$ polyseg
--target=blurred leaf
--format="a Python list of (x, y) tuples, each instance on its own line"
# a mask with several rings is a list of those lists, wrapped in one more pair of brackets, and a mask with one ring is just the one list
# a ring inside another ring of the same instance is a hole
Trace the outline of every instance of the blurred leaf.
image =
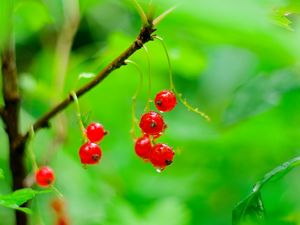
[(292, 72), (283, 70), (275, 72), (269, 76), (264, 76), (262, 75), (255, 77), (249, 81), (248, 81), (238, 89), (236, 91), (233, 98), (228, 107), (224, 115), (223, 121), (225, 125), (233, 124), (262, 112), (270, 108), (278, 105), (283, 95), (284, 94), (289, 91), (300, 86), (299, 78), (294, 74)]
[(251, 193), (247, 197), (237, 204), (233, 210), (232, 215), (232, 225), (238, 225), (246, 219), (250, 218), (259, 221), (263, 220), (265, 216), (265, 210), (261, 196), (260, 192), (264, 185), (271, 181), (273, 181), (280, 178), (286, 174), (294, 168), (300, 165), (300, 157), (297, 157), (290, 160), (275, 168), (264, 176), (262, 180), (258, 181), (255, 185)]
[(45, 193), (45, 191), (36, 191), (32, 189), (28, 188), (24, 188), (16, 191), (8, 195), (2, 196), (0, 194), (0, 205), (10, 208), (15, 209), (22, 211), (26, 213), (31, 213), (31, 210), (28, 208), (22, 207), (20, 206), (29, 200), (30, 200), (36, 196), (36, 194), (43, 193)]
[[(53, 20), (48, 11), (48, 10), (44, 4), (40, 1), (32, 0), (28, 0), (30, 1), (23, 1), (16, 5), (14, 17), (15, 26), (17, 42), (18, 41), (28, 37), (29, 36), (34, 32), (38, 31), (42, 28), (47, 24), (48, 24), (54, 21)], [(33, 14), (34, 12), (34, 16), (32, 16)]]
[(274, 10), (272, 17), (276, 24), (286, 29), (291, 31), (293, 30), (291, 26), (290, 26), (292, 22), (287, 18), (287, 15), (291, 14), (290, 13), (284, 10), (283, 10), (277, 9), (279, 10)]

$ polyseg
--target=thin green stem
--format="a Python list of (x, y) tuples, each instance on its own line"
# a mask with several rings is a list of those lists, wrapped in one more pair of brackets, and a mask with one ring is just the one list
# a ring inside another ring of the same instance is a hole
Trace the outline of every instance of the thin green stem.
[(178, 98), (187, 109), (193, 112), (198, 114), (208, 121), (210, 121), (210, 117), (203, 112), (201, 111), (197, 108), (195, 108), (188, 103), (187, 100), (182, 97), (182, 94), (177, 91), (174, 84), (173, 80), (173, 76), (171, 62), (167, 49), (167, 48), (164, 42), (163, 38), (160, 37), (156, 35), (155, 34), (154, 38), (158, 39), (163, 47), (164, 51), (165, 52), (168, 64), (170, 89), (171, 90), (176, 94)]
[(152, 89), (151, 82), (151, 68), (150, 57), (149, 52), (146, 46), (144, 45), (143, 44), (143, 48), (145, 52), (147, 57), (148, 69), (148, 93), (147, 100), (146, 104), (145, 111), (149, 111), (150, 110), (151, 94), (151, 87)]
[(73, 91), (72, 90), (71, 95), (74, 101), (76, 108), (76, 112), (78, 123), (79, 124), (83, 139), (84, 140), (86, 140), (87, 139), (85, 133), (85, 128), (82, 121), (82, 117), (81, 115), (79, 103), (76, 93)]
[(136, 99), (138, 95), (139, 94), (142, 87), (143, 81), (143, 75), (142, 71), (138, 65), (134, 61), (130, 60), (125, 60), (126, 65), (127, 64), (130, 64), (134, 66), (137, 70), (140, 78), (140, 81), (137, 88), (135, 93), (132, 97), (132, 126), (130, 132), (133, 139), (136, 139), (136, 132), (135, 128), (138, 121), (136, 114)]
[(32, 167), (34, 172), (38, 170), (38, 166), (37, 164), (35, 155), (33, 151), (32, 144), (33, 139), (35, 134), (34, 131), (33, 126), (30, 127), (29, 137), (27, 145), (27, 151), (29, 155), (31, 161)]
[(53, 185), (50, 186), (50, 187), (53, 191), (53, 192), (57, 194), (58, 197), (63, 198), (64, 198), (63, 194)]

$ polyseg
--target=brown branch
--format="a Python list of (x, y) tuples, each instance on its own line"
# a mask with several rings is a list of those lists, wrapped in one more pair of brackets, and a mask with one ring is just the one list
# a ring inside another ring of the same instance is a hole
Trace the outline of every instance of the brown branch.
[[(140, 32), (135, 41), (122, 53), (109, 64), (101, 71), (98, 74), (94, 79), (79, 89), (75, 92), (78, 98), (93, 88), (108, 76), (110, 73), (119, 68), (123, 65), (125, 65), (124, 61), (143, 46), (147, 42), (153, 39), (152, 35), (155, 30), (153, 27), (143, 27)], [(69, 104), (73, 102), (73, 98), (70, 94), (69, 96), (56, 105), (55, 107), (46, 113), (35, 122), (33, 126), (34, 131), (37, 131), (42, 128), (49, 126), (49, 120), (57, 114), (66, 108)], [(25, 143), (29, 135), (29, 131), (27, 131), (18, 144)]]
[[(26, 173), (24, 159), (25, 143), (18, 144), (22, 136), (20, 132), (19, 124), (20, 106), (20, 100), (18, 84), (17, 72), (15, 59), (15, 55), (14, 42), (10, 31), (10, 36), (6, 43), (1, 55), (2, 63), (2, 89), (4, 101), (5, 104), (3, 110), (2, 108), (1, 116), (5, 125), (5, 129), (9, 140), (9, 162), (12, 178), (12, 186), (13, 190), (17, 190), (24, 187), (23, 183)], [(22, 212), (16, 211), (16, 225), (26, 225), (27, 223), (26, 215)]]

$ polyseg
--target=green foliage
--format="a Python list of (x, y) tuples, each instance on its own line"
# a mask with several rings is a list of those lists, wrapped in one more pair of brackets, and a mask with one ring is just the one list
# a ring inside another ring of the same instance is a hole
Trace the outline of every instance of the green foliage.
[(262, 222), (265, 217), (266, 212), (263, 201), (261, 195), (261, 190), (263, 186), (270, 182), (281, 178), (295, 167), (300, 165), (300, 157), (298, 157), (290, 160), (277, 167), (265, 175), (264, 178), (256, 183), (252, 191), (247, 197), (237, 204), (233, 211), (233, 218), (232, 224), (237, 225), (241, 224), (247, 219), (256, 220), (256, 222)]
[[(46, 6), (40, 1), (32, 0), (28, 0), (30, 1), (19, 1), (16, 5), (14, 11), (14, 24), (15, 28), (14, 28), (16, 32), (17, 42), (21, 42), (23, 39), (27, 38), (32, 35), (35, 31), (36, 32), (40, 31), (44, 26), (50, 23), (52, 23), (52, 19)], [(34, 13), (34, 16), (31, 15)]]
[(30, 209), (26, 207), (22, 207), (23, 204), (32, 199), (38, 194), (47, 192), (49, 191), (36, 191), (30, 188), (26, 188), (15, 191), (8, 195), (0, 195), (0, 205), (6, 207), (13, 209), (19, 210), (29, 214), (32, 213), (31, 209)]
[[(121, 224), (164, 225), (230, 225), (232, 209), (245, 195), (256, 180), (272, 168), (300, 154), (300, 103), (299, 63), (300, 44), (299, 40), (300, 18), (298, 14), (300, 8), (298, 0), (224, 0), (174, 0), (170, 1), (152, 0), (155, 7), (154, 18), (173, 6), (178, 6), (157, 25), (157, 34), (163, 38), (169, 51), (176, 87), (191, 104), (198, 107), (211, 117), (212, 122), (208, 123), (198, 116), (188, 111), (180, 102), (174, 111), (163, 115), (168, 125), (165, 135), (159, 141), (173, 146), (176, 153), (174, 164), (158, 175), (151, 166), (138, 159), (134, 154), (132, 141), (129, 133), (131, 126), (131, 99), (139, 82), (136, 69), (129, 65), (121, 68), (112, 74), (100, 85), (79, 99), (84, 124), (94, 121), (100, 121), (110, 133), (101, 144), (103, 157), (99, 165), (83, 168), (79, 162), (78, 151), (81, 144), (81, 133), (76, 121), (75, 105), (66, 108), (62, 117), (57, 117), (50, 121), (52, 127), (37, 133), (32, 144), (39, 165), (48, 164), (56, 171), (56, 186), (66, 199), (66, 209), (72, 224), (79, 225)], [(63, 62), (61, 55), (56, 55), (58, 35), (64, 22), (63, 0), (27, 1), (15, 1), (14, 23), (20, 90), (22, 95), (21, 114), (21, 128), (24, 133), (33, 122), (73, 90), (90, 81), (101, 69), (134, 41), (141, 25), (140, 16), (130, 1), (108, 0), (80, 0), (81, 22), (70, 53), (63, 90), (57, 92), (57, 81), (63, 77), (56, 74), (56, 61)], [(252, 220), (249, 216), (259, 219), (265, 217), (264, 224), (299, 224), (300, 194), (299, 170), (295, 169), (275, 182), (271, 182), (258, 192), (252, 193), (235, 209), (235, 221), (239, 221), (243, 214), (243, 225), (257, 224), (257, 220)], [(152, 99), (156, 92), (169, 87), (167, 59), (159, 42), (155, 40), (148, 43), (152, 73)], [(53, 195), (37, 195), (30, 206), (32, 224), (52, 224), (54, 215), (50, 208)], [(5, 179), (0, 179), (0, 193), (10, 193), (11, 179), (9, 169), (8, 141), (1, 122), (0, 137), (0, 167), (5, 175)], [(139, 51), (129, 59), (138, 64), (144, 75), (144, 83), (136, 101), (138, 118), (144, 111), (147, 93), (147, 64), (145, 52)], [(10, 1), (0, 0), (0, 47), (7, 35)], [(0, 211), (0, 218), (12, 218), (12, 211), (2, 207)], [(148, 1), (138, 1), (147, 13)], [(11, 205), (19, 207), (15, 200)], [(7, 225), (12, 225), (12, 220), (8, 220)], [(31, 197), (37, 193), (29, 191)], [(264, 208), (260, 203), (263, 199)]]

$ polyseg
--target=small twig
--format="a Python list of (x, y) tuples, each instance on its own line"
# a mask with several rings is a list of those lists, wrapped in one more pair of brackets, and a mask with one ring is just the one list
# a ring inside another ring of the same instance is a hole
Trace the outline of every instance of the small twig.
[[(123, 62), (143, 46), (147, 42), (154, 39), (152, 35), (156, 30), (152, 27), (142, 27), (141, 31), (134, 42), (122, 53), (110, 63), (101, 71), (98, 74), (95, 78), (85, 85), (76, 91), (74, 92), (78, 98), (93, 88), (105, 79), (110, 73), (126, 64)], [(51, 119), (64, 109), (71, 103), (74, 101), (72, 95), (70, 95), (55, 106), (42, 116), (33, 124), (33, 128), (35, 132), (42, 128), (47, 127), (50, 119)], [(19, 144), (26, 142), (29, 136), (29, 131), (27, 131), (20, 140)]]

